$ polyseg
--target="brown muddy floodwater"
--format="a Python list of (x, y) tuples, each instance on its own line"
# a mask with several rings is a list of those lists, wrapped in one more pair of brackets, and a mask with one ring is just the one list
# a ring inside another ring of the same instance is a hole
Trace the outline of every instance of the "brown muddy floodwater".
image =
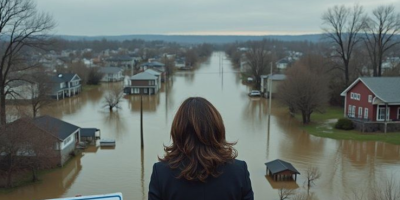
[(304, 192), (305, 171), (309, 165), (320, 167), (322, 175), (311, 190), (319, 199), (346, 199), (355, 191), (367, 191), (380, 183), (382, 177), (394, 176), (398, 181), (400, 177), (400, 146), (377, 142), (342, 141), (315, 137), (299, 130), (297, 123), (285, 113), (276, 109), (278, 105), (273, 105), (273, 114), (270, 135), (267, 130), (267, 113), (268, 103), (266, 99), (253, 99), (246, 96), (250, 88), (242, 83), (239, 73), (234, 70), (228, 60), (223, 61), (223, 74), (220, 65), (220, 57), (224, 54), (217, 52), (195, 71), (176, 72), (171, 82), (164, 83), (160, 92), (153, 96), (144, 96), (144, 152), (140, 152), (140, 96), (125, 96), (120, 110), (110, 113), (103, 106), (103, 96), (110, 86), (104, 83), (101, 87), (85, 91), (78, 96), (60, 101), (42, 113), (54, 116), (82, 127), (95, 127), (101, 129), (102, 138), (116, 139), (116, 149), (103, 149), (99, 147), (90, 147), (80, 156), (74, 158), (64, 168), (53, 171), (43, 176), (41, 183), (21, 187), (8, 194), (0, 194), (0, 199), (41, 199), (110, 193), (121, 192), (127, 200), (147, 199), (148, 186), (153, 163), (157, 162), (157, 155), (163, 155), (163, 144), (170, 144), (169, 130), (175, 113), (182, 102), (189, 96), (200, 96), (209, 99), (220, 112), (224, 120), (229, 141), (237, 141), (238, 159), (245, 160), (248, 164), (256, 200), (278, 199), (277, 188), (282, 187), (265, 177), (265, 162), (278, 158), (290, 162), (302, 173), (295, 183), (288, 184), (289, 187), (297, 187)]

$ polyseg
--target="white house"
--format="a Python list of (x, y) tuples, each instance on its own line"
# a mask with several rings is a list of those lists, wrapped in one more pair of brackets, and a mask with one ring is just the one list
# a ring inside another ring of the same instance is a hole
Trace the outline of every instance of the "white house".
[(268, 84), (272, 83), (272, 88), (271, 90), (272, 96), (277, 93), (277, 90), (280, 84), (286, 79), (286, 75), (282, 74), (274, 74), (270, 75), (262, 75), (261, 78), (261, 89), (265, 96), (268, 96), (270, 90)]
[(99, 72), (103, 74), (104, 75), (101, 81), (106, 82), (114, 82), (123, 80), (124, 76), (123, 75), (123, 69), (116, 67), (101, 67), (100, 69), (99, 67)]
[(53, 81), (52, 96), (54, 97), (58, 100), (60, 99), (64, 99), (65, 97), (69, 97), (74, 96), (80, 93), (81, 91), (81, 79), (77, 74), (71, 73), (60, 73), (55, 76), (51, 77), (52, 83)]

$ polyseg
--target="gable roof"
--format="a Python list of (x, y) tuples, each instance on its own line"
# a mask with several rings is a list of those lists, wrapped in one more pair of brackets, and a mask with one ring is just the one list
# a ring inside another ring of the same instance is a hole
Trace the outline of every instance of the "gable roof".
[(156, 76), (160, 76), (161, 74), (161, 72), (151, 69), (148, 69), (144, 71), (147, 72), (151, 74)]
[(96, 132), (100, 130), (96, 128), (81, 128), (80, 132), (80, 136), (83, 137), (94, 137), (96, 136)]
[(61, 140), (64, 140), (79, 129), (81, 128), (79, 127), (61, 120), (47, 115), (39, 117), (38, 117), (34, 119), (33, 120), (34, 125), (51, 134)]
[(72, 79), (76, 76), (80, 77), (77, 74), (73, 73), (60, 73), (56, 75), (51, 77), (52, 81), (57, 83), (68, 82), (72, 80)]
[(276, 160), (265, 163), (265, 164), (271, 172), (273, 174), (274, 174), (288, 170), (291, 171), (296, 174), (300, 174), (293, 166), (293, 165), (289, 163), (279, 159), (276, 159)]
[(144, 63), (140, 66), (155, 67), (164, 67), (164, 64), (159, 62), (153, 61), (155, 62), (150, 62)]
[(117, 67), (102, 67), (98, 70), (102, 73), (107, 74), (115, 74), (120, 72), (121, 70), (122, 72), (122, 69)]
[(347, 92), (352, 89), (355, 85), (361, 81), (372, 93), (381, 100), (386, 103), (399, 103), (400, 101), (400, 77), (360, 77), (341, 93), (341, 96), (346, 96)]
[(130, 78), (132, 80), (155, 80), (158, 78), (152, 74), (151, 74), (147, 72), (142, 72), (140, 73), (139, 73), (135, 75)]

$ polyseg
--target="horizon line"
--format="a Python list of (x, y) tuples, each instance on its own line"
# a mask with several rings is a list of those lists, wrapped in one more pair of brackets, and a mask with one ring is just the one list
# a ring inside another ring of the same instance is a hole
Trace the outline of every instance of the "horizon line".
[(54, 36), (62, 36), (81, 37), (112, 37), (131, 36), (180, 36), (230, 36), (257, 37), (276, 36), (297, 36), (316, 35), (321, 35), (324, 33), (312, 33), (292, 34), (264, 34), (266, 35), (260, 34), (211, 34), (181, 34), (177, 33), (171, 34), (158, 34), (154, 33), (156, 34), (127, 34), (107, 35), (89, 35), (69, 34), (54, 34)]

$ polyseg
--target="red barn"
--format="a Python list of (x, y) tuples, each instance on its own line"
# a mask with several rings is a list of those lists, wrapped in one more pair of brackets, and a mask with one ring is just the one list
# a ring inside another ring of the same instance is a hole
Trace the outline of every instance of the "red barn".
[(400, 77), (361, 77), (355, 81), (345, 90), (340, 95), (345, 97), (345, 105), (344, 110), (345, 116), (353, 119), (357, 119), (365, 121), (378, 122), (387, 122), (400, 121)]

